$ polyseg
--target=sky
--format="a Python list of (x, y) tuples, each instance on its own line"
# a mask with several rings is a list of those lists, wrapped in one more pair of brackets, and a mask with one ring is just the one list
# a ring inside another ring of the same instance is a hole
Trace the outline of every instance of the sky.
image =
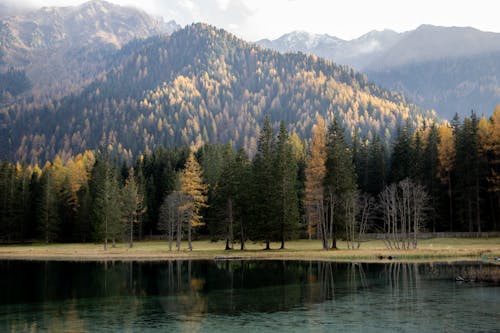
[[(168, 0), (107, 0), (113, 3), (141, 8), (152, 15), (164, 17), (167, 21), (172, 19), (183, 26), (193, 22), (205, 22), (227, 30), (249, 41), (254, 41), (264, 38), (275, 39), (287, 32), (298, 30), (330, 35), (345, 39), (353, 39), (373, 30), (391, 29), (400, 32), (411, 30), (422, 24), (430, 24), (444, 26), (470, 26), (486, 31), (500, 32), (500, 21), (497, 16), (500, 11), (500, 2), (495, 0), (340, 0)], [(38, 7), (47, 6), (68, 6), (82, 3), (86, 0), (0, 0), (0, 3), (14, 3), (20, 6)]]

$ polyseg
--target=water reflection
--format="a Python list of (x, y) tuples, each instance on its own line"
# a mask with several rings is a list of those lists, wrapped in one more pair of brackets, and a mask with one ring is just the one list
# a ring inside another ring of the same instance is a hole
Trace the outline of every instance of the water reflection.
[[(185, 332), (209, 331), (209, 323), (222, 322), (250, 327), (261, 324), (256, 317), (277, 320), (287, 314), (298, 315), (297, 322), (286, 319), (291, 328), (317, 327), (318, 323), (337, 325), (350, 318), (353, 322), (364, 322), (366, 317), (375, 316), (379, 322), (411, 321), (412, 315), (429, 312), (433, 308), (434, 296), (441, 292), (444, 296), (459, 301), (466, 289), (459, 289), (453, 279), (459, 273), (486, 269), (483, 265), (410, 264), (404, 263), (372, 264), (321, 262), (260, 261), (177, 261), (146, 263), (126, 262), (42, 262), (0, 261), (0, 332), (75, 331), (137, 331), (146, 327), (152, 330), (171, 330)], [(446, 326), (451, 327), (461, 318), (447, 316)], [(499, 287), (491, 287), (494, 294), (499, 295)]]

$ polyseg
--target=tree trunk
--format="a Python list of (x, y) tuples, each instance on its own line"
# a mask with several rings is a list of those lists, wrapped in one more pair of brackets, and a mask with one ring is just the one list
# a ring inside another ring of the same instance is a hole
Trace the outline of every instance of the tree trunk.
[(130, 239), (129, 248), (133, 248), (133, 218), (130, 218)]
[(241, 221), (240, 224), (240, 250), (245, 250), (245, 238), (244, 234), (243, 221)]
[(266, 245), (265, 250), (270, 250), (270, 240), (266, 240)]
[(234, 239), (233, 232), (233, 206), (232, 199), (228, 198), (227, 206), (228, 212), (228, 221), (229, 219), (228, 232), (226, 238), (226, 250), (234, 249), (233, 248)]
[(104, 250), (107, 250), (107, 241), (108, 231), (107, 216), (105, 219), (105, 229)]
[(191, 220), (189, 220), (188, 225), (188, 248), (191, 252), (192, 250), (192, 242), (191, 238), (192, 230)]
[(479, 187), (479, 181), (480, 180), (476, 179), (476, 192), (475, 190), (476, 198), (476, 218), (477, 230), (480, 235), (481, 232), (481, 227), (480, 210), (480, 206)]
[(450, 172), (448, 172), (448, 185), (449, 183), (448, 191), (449, 201), (450, 219), (450, 231), (453, 232), (453, 214), (452, 195), (452, 189)]

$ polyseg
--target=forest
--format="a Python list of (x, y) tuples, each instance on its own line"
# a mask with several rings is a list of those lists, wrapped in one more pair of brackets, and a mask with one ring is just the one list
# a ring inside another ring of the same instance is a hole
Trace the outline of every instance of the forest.
[(255, 154), (251, 159), (243, 148), (236, 150), (232, 144), (205, 144), (199, 147), (182, 146), (171, 148), (159, 148), (130, 162), (107, 147), (69, 157), (57, 157), (43, 165), (0, 162), (0, 235), (2, 243), (35, 242), (103, 242), (107, 248), (108, 243), (127, 242), (132, 246), (134, 241), (153, 236), (163, 236), (171, 248), (180, 246), (180, 240), (200, 238), (224, 241), (226, 249), (245, 247), (245, 241), (260, 242), (268, 249), (270, 242), (280, 242), (284, 249), (287, 240), (301, 238), (322, 239), (324, 249), (335, 248), (337, 239), (345, 239), (354, 249), (361, 233), (399, 231), (401, 238), (388, 241), (388, 246), (408, 248), (413, 246), (412, 234), (422, 231), (457, 231), (480, 232), (498, 229), (500, 202), (500, 107), (496, 107), (491, 119), (479, 118), (473, 113), (461, 121), (457, 116), (448, 124), (423, 126), (415, 130), (408, 122), (399, 124), (394, 142), (388, 146), (379, 136), (345, 138), (345, 128), (335, 119), (328, 123), (318, 114), (309, 141), (288, 129), (285, 122), (274, 122), (268, 116), (261, 125)]
[(105, 60), (109, 66), (91, 81), (66, 88), (73, 93), (69, 95), (20, 99), (0, 107), (0, 141), (0, 159), (41, 165), (58, 157), (65, 160), (89, 150), (97, 150), (102, 147), (109, 148), (131, 163), (141, 155), (148, 155), (162, 147), (195, 146), (232, 142), (236, 148), (243, 147), (250, 158), (256, 153), (258, 136), (266, 114), (274, 124), (285, 120), (289, 132), (295, 132), (302, 138), (309, 138), (317, 113), (330, 123), (334, 117), (346, 130), (346, 136), (349, 141), (355, 136), (371, 139), (378, 134), (383, 143), (389, 144), (394, 140), (398, 123), (410, 122), (412, 129), (437, 121), (434, 111), (426, 111), (410, 103), (400, 94), (383, 89), (370, 82), (365, 75), (354, 70), (314, 56), (302, 54), (281, 54), (244, 41), (223, 30), (203, 24), (193, 24), (168, 36), (159, 36), (131, 42)]

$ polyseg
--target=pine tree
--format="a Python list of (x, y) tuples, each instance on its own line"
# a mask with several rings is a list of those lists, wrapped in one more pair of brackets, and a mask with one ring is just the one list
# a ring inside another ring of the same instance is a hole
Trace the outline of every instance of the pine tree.
[(200, 214), (202, 209), (207, 207), (207, 185), (205, 185), (203, 181), (201, 168), (195, 157), (194, 152), (191, 152), (187, 160), (181, 176), (181, 191), (185, 194), (190, 197), (189, 207), (187, 210), (191, 212), (189, 221), (188, 222), (188, 246), (189, 250), (192, 250), (192, 229), (204, 225), (202, 218)]
[(439, 162), (438, 153), (438, 148), (439, 138), (438, 127), (433, 123), (428, 129), (425, 141), (425, 146), (423, 154), (423, 183), (426, 187), (429, 194), (429, 204), (434, 213), (430, 214), (433, 232), (436, 232), (437, 219), (439, 212), (440, 184), (439, 186), (438, 169)]
[(343, 127), (342, 129), (335, 119), (330, 126), (327, 133), (326, 149), (327, 153), (326, 158), (326, 171), (324, 183), (325, 189), (325, 197), (327, 209), (326, 214), (327, 218), (323, 228), (323, 241), (325, 249), (329, 247), (329, 239), (331, 239), (331, 248), (336, 249), (336, 238), (341, 225), (351, 218), (350, 213), (355, 210), (347, 210), (346, 207), (352, 206), (348, 200), (353, 198), (352, 192), (356, 191), (357, 186), (356, 181), (356, 176), (353, 161), (352, 153), (345, 140)]
[(56, 191), (55, 190), (54, 178), (50, 167), (45, 167), (41, 179), (41, 191), (42, 195), (40, 198), (38, 212), (40, 230), (46, 243), (54, 241), (57, 237), (59, 229), (60, 221), (58, 212)]
[(254, 202), (253, 221), (251, 231), (251, 239), (264, 241), (266, 250), (270, 250), (270, 241), (277, 238), (276, 207), (276, 194), (277, 184), (274, 175), (274, 159), (275, 145), (273, 132), (269, 117), (267, 117), (263, 126), (258, 143), (257, 153), (253, 162), (253, 172), (252, 201)]
[(123, 223), (127, 226), (129, 235), (129, 247), (133, 248), (134, 224), (139, 224), (141, 215), (145, 212), (142, 195), (139, 192), (139, 188), (136, 182), (133, 168), (130, 168), (125, 184), (121, 191), (121, 207), (122, 219)]
[(402, 180), (406, 178), (411, 176), (413, 167), (412, 165), (413, 159), (413, 153), (411, 143), (412, 143), (410, 130), (411, 132), (410, 124), (408, 123), (403, 127), (399, 127), (397, 137), (393, 145), (393, 149), (391, 157), (391, 162), (390, 179), (392, 183), (397, 183)]
[(104, 241), (104, 249), (107, 250), (107, 243), (110, 238), (113, 242), (114, 247), (116, 238), (122, 230), (120, 220), (121, 215), (119, 202), (120, 198), (119, 185), (114, 171), (105, 156), (97, 156), (91, 180), (91, 194), (92, 196), (91, 215), (94, 222), (94, 232), (95, 238)]
[(298, 167), (292, 151), (292, 147), (289, 141), (288, 132), (284, 123), (281, 121), (277, 144), (276, 163), (277, 195), (276, 207), (277, 211), (277, 218), (279, 225), (279, 238), (281, 242), (281, 249), (285, 249), (285, 241), (293, 235), (298, 230), (299, 224), (298, 198), (297, 187), (297, 177)]
[(240, 180), (238, 176), (236, 157), (233, 150), (230, 146), (227, 147), (222, 159), (224, 164), (222, 168), (222, 172), (216, 190), (216, 200), (215, 200), (218, 212), (217, 233), (222, 235), (225, 240), (225, 250), (230, 250), (234, 248), (235, 228), (236, 220), (238, 220), (237, 205), (238, 188)]
[(479, 152), (478, 123), (477, 117), (473, 111), (470, 117), (466, 117), (463, 122), (461, 127), (458, 128), (456, 136), (456, 157), (457, 161), (456, 166), (457, 186), (459, 205), (459, 217), (463, 228), (468, 227), (468, 231), (472, 233), (475, 223), (478, 232), (481, 232), (480, 201), (480, 175), (482, 171), (482, 157)]
[(235, 227), (236, 233), (240, 241), (240, 249), (245, 250), (245, 243), (250, 222), (251, 222), (252, 207), (254, 203), (252, 200), (252, 194), (250, 189), (252, 188), (252, 171), (249, 159), (243, 148), (242, 148), (236, 153), (235, 166), (236, 173), (235, 177), (237, 181), (236, 188), (236, 203), (238, 220)]
[(370, 144), (368, 148), (368, 161), (367, 165), (368, 167), (367, 178), (368, 178), (366, 191), (373, 195), (377, 195), (383, 190), (386, 185), (387, 172), (386, 151), (385, 146), (381, 141), (379, 136), (375, 136)]

